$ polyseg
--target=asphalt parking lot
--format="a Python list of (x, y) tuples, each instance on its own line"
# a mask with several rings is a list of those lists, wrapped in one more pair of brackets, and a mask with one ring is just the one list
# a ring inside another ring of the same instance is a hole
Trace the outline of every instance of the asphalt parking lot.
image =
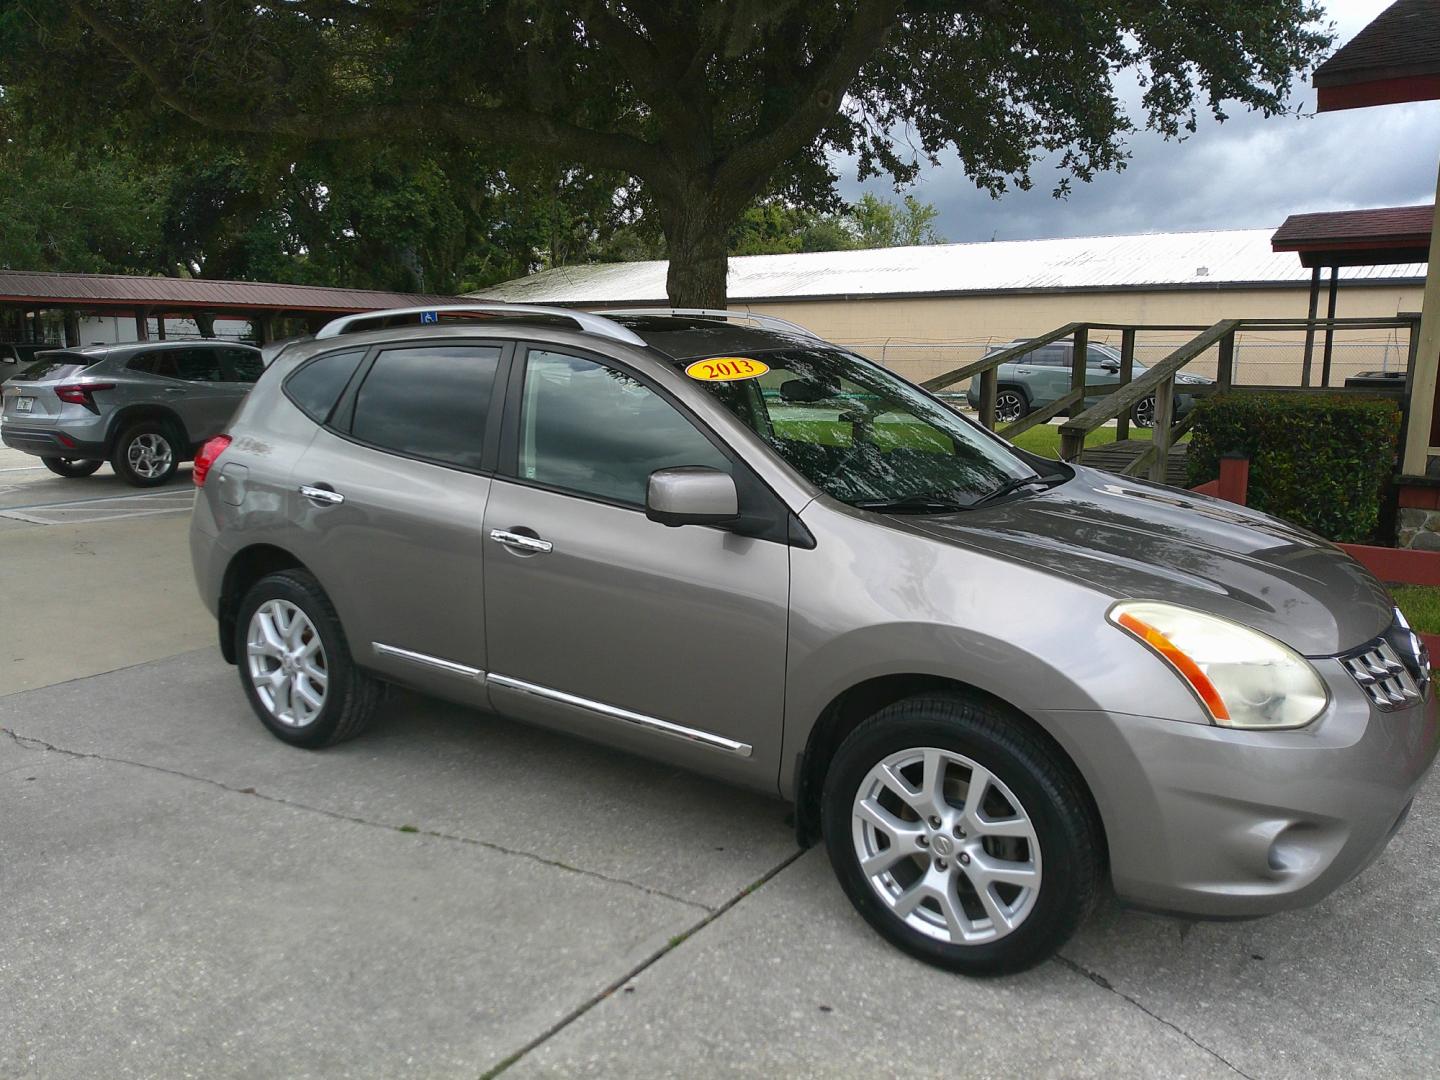
[(796, 852), (784, 806), (664, 767), (401, 692), (362, 739), (319, 753), (289, 749), (263, 731), (213, 644), (213, 626), (194, 593), (185, 543), (189, 477), (139, 500), (109, 472), (63, 481), (9, 450), (0, 454), (0, 1077), (301, 1077), (662, 1076), (1403, 1077), (1440, 1075), (1440, 809), (1432, 780), (1400, 835), (1377, 864), (1315, 909), (1245, 923), (1188, 923), (1104, 906), (1058, 959), (1021, 976), (974, 982), (932, 970), (891, 950), (850, 911), (820, 851)]

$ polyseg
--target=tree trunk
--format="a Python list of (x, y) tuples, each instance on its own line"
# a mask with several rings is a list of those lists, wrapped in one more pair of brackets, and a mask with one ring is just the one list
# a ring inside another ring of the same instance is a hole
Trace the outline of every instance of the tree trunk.
[(736, 214), (726, 212), (710, 200), (693, 202), (681, 200), (683, 204), (662, 212), (662, 226), (668, 246), (669, 260), (666, 287), (671, 306), (724, 309), (727, 305), (727, 231)]

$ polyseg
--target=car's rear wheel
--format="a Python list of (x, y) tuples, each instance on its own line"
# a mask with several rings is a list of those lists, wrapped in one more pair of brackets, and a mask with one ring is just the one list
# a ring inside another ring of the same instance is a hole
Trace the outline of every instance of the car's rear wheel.
[(180, 460), (180, 442), (171, 426), (161, 421), (140, 421), (124, 430), (116, 441), (111, 461), (114, 471), (128, 484), (139, 487), (150, 487), (164, 484), (174, 475)]
[(237, 612), (235, 648), (241, 681), (253, 709), (272, 734), (293, 745), (312, 748), (334, 744), (357, 735), (368, 723), (379, 700), (379, 684), (354, 663), (344, 633), (329, 599), (313, 576), (302, 570), (284, 570), (261, 579), (245, 595)]
[(1103, 859), (1099, 829), (1083, 786), (1070, 765), (1021, 719), (982, 701), (948, 696), (908, 699), (888, 707), (855, 729), (838, 749), (828, 772), (821, 807), (826, 847), (841, 885), (861, 915), (893, 944), (928, 962), (969, 975), (996, 974), (1021, 970), (1049, 957), (1070, 937), (1089, 910), (1099, 887)]
[(46, 456), (41, 459), (46, 468), (60, 476), (68, 478), (81, 478), (91, 475), (101, 467), (102, 461), (98, 460), (78, 459)]
[(1155, 411), (1155, 399), (1153, 395), (1137, 403), (1132, 410), (1132, 421), (1135, 427), (1147, 429), (1153, 427)]
[(997, 392), (995, 404), (995, 423), (1000, 424), (1008, 424), (1019, 420), (1031, 411), (1028, 399), (1022, 390), (1011, 388), (1002, 388)]

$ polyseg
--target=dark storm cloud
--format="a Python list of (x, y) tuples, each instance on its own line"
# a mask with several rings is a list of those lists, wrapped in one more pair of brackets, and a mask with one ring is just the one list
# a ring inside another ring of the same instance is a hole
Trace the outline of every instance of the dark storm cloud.
[[(939, 231), (952, 241), (1074, 236), (1157, 231), (1275, 227), (1290, 213), (1431, 202), (1434, 197), (1440, 140), (1440, 101), (1314, 115), (1314, 90), (1307, 84), (1297, 91), (1307, 115), (1264, 118), (1258, 114), (1236, 113), (1225, 124), (1202, 120), (1199, 132), (1182, 141), (1167, 141), (1145, 131), (1130, 139), (1131, 161), (1124, 171), (1099, 175), (1091, 184), (1075, 183), (1068, 200), (1056, 200), (1050, 195), (1058, 175), (1046, 161), (1036, 165), (1032, 191), (1008, 193), (997, 200), (976, 189), (953, 156), (923, 174), (912, 193), (940, 208)], [(1384, 1), (1352, 0), (1329, 5), (1342, 44), (1388, 4)], [(853, 164), (841, 191), (851, 199), (863, 189), (889, 195), (885, 182), (854, 183)], [(1132, 87), (1123, 96), (1134, 100)]]

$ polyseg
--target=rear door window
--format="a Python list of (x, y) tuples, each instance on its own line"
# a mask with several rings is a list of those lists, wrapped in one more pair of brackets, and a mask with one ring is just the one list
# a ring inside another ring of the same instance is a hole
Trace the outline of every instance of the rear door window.
[(356, 395), (350, 435), (377, 448), (442, 464), (477, 470), (481, 467), (485, 428), (501, 353), (500, 346), (464, 344), (438, 344), (419, 347), (386, 349), (378, 354)]
[(212, 383), (226, 381), (220, 362), (220, 350), (211, 348), (201, 349), (193, 349), (175, 350), (175, 361), (180, 379), (192, 382)]
[(226, 381), (252, 384), (257, 381), (265, 369), (259, 351), (243, 348), (229, 348), (221, 351), (220, 362)]

